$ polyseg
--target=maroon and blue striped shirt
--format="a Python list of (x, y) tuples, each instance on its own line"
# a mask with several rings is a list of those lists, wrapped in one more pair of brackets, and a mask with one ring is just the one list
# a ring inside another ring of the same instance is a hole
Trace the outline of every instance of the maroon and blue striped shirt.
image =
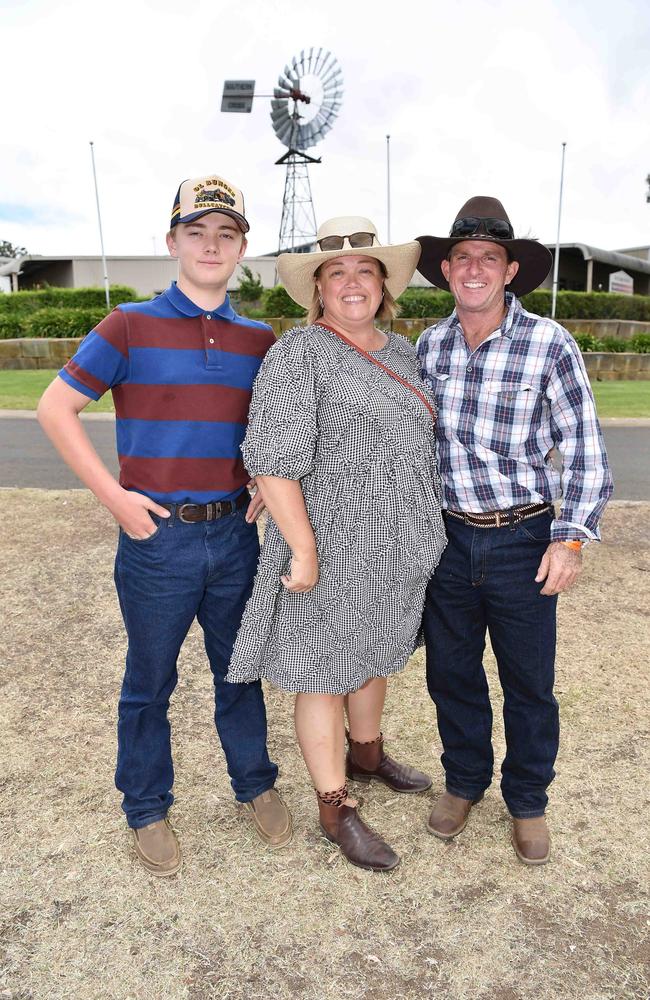
[(58, 375), (72, 387), (95, 400), (111, 388), (116, 409), (116, 429), (121, 485), (158, 501), (200, 503), (237, 497), (248, 480), (239, 449), (246, 430), (252, 385), (265, 354), (276, 338), (268, 325), (238, 316), (227, 299), (215, 312), (203, 311), (174, 284), (150, 302), (121, 304), (94, 328)]

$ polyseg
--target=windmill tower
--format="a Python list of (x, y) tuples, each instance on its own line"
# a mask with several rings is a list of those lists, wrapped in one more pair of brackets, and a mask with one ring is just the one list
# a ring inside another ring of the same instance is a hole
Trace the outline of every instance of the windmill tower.
[(276, 165), (286, 165), (286, 172), (278, 250), (282, 252), (303, 252), (311, 249), (316, 238), (316, 224), (308, 170), (309, 164), (320, 163), (320, 159), (308, 155), (305, 151), (320, 141), (332, 127), (341, 106), (343, 93), (341, 69), (331, 53), (321, 48), (303, 51), (287, 65), (278, 80), (271, 103), (271, 118), (275, 134), (287, 148), (287, 152), (276, 161)]

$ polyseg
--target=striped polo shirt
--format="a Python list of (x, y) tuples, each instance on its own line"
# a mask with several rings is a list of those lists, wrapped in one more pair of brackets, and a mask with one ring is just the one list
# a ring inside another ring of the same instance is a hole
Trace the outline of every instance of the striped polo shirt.
[(150, 302), (121, 304), (93, 329), (58, 375), (72, 387), (95, 400), (111, 388), (116, 412), (116, 431), (121, 487), (143, 493), (156, 501), (201, 503), (237, 497), (248, 480), (239, 449), (246, 430), (252, 385), (263, 358), (276, 337), (267, 325), (236, 315), (228, 298), (215, 312), (201, 310), (174, 284)]

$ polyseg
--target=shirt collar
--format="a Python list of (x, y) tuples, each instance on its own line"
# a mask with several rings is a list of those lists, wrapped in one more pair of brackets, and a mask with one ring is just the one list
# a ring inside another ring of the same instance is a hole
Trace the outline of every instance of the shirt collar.
[[(500, 334), (511, 340), (514, 332), (513, 327), (521, 311), (521, 306), (516, 296), (510, 292), (505, 292), (505, 302), (507, 309), (499, 329)], [(455, 308), (453, 312), (446, 320), (441, 321), (446, 333), (460, 327), (460, 322), (457, 313)]]
[(208, 313), (212, 316), (231, 321), (235, 319), (236, 314), (230, 303), (229, 295), (227, 293), (224, 301), (217, 309), (211, 310), (205, 310), (196, 305), (193, 301), (179, 289), (176, 281), (173, 281), (165, 293), (168, 300), (177, 311), (188, 317), (196, 317)]

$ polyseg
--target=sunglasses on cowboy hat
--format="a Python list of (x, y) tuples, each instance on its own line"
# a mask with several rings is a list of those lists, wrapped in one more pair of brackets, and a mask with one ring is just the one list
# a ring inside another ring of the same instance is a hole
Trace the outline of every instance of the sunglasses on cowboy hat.
[(500, 240), (514, 240), (514, 232), (511, 225), (503, 219), (475, 217), (464, 217), (458, 219), (454, 222), (450, 231), (450, 237), (459, 238), (468, 237), (477, 234), (481, 230), (487, 236)]

